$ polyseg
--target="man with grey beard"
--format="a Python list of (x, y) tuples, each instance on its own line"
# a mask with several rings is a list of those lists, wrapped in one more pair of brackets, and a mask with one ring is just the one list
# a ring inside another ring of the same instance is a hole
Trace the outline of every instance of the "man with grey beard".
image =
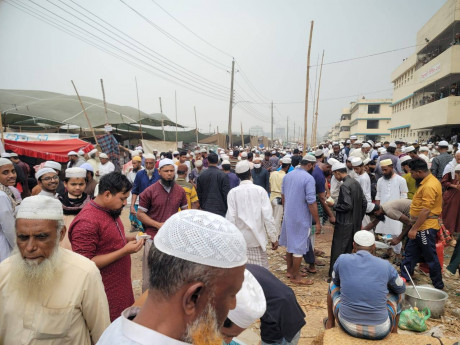
[(82, 256), (60, 247), (59, 243), (64, 237), (66, 230), (63, 220), (62, 206), (58, 200), (47, 196), (38, 195), (24, 199), (18, 209), (16, 220), (16, 247), (11, 257), (0, 263), (0, 343), (5, 345), (14, 344), (39, 344), (54, 345), (77, 344), (90, 345), (96, 343), (104, 330), (110, 324), (108, 303), (100, 273), (95, 264)]
[(98, 343), (102, 345), (176, 344), (213, 345), (222, 345), (224, 339), (219, 330), (226, 319), (228, 312), (236, 307), (236, 295), (243, 283), (246, 258), (246, 244), (242, 233), (231, 223), (219, 215), (199, 210), (186, 210), (173, 215), (165, 222), (156, 236), (148, 257), (149, 275), (149, 291), (145, 302), (141, 308), (135, 307), (128, 308), (105, 331)]

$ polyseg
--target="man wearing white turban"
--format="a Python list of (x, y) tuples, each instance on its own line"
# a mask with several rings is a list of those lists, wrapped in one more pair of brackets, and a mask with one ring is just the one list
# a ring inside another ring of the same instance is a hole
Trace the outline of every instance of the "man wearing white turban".
[(100, 273), (94, 263), (82, 256), (60, 247), (58, 242), (63, 239), (66, 229), (63, 222), (63, 212), (60, 202), (56, 199), (40, 195), (25, 198), (17, 209), (16, 224), (16, 238), (17, 246), (12, 256), (0, 264), (0, 343), (6, 345), (22, 343), (27, 344), (66, 345), (74, 344), (89, 345), (96, 343), (104, 330), (110, 324), (108, 305)]

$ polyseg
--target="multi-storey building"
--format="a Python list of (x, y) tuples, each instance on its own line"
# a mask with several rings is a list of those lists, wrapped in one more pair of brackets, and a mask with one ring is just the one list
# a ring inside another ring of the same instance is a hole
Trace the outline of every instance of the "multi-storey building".
[(348, 107), (342, 109), (342, 113), (340, 121), (340, 126), (339, 141), (343, 141), (349, 138), (350, 136), (350, 123), (351, 115), (350, 108)]
[(390, 106), (392, 102), (391, 99), (367, 99), (363, 98), (351, 103), (350, 106), (350, 129), (349, 136), (354, 135), (360, 140), (384, 141), (390, 139), (390, 132), (389, 130), (391, 118), (391, 110)]

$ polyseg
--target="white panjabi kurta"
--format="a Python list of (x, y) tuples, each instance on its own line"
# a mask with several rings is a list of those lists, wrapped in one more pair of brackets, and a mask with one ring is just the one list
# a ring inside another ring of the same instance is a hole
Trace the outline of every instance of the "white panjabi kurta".
[(7, 194), (0, 190), (0, 263), (9, 256), (15, 244), (16, 235), (15, 234), (15, 219), (12, 206), (11, 201)]
[[(408, 188), (405, 179), (400, 176), (396, 174), (392, 174), (394, 175), (388, 180), (382, 177), (377, 181), (377, 189), (376, 200), (380, 200), (380, 205), (390, 201), (407, 198)], [(402, 223), (397, 220), (393, 220), (385, 216), (385, 222), (379, 222), (376, 228), (376, 233), (387, 234), (399, 236), (402, 230)]]
[[(371, 183), (369, 175), (365, 172), (364, 171), (362, 175), (357, 175), (356, 179), (360, 184), (366, 199), (367, 203), (366, 213), (370, 212), (374, 209), (374, 204), (372, 203), (371, 194)], [(369, 224), (370, 222), (370, 217), (366, 214), (363, 219), (362, 227), (363, 225), (363, 227)]]

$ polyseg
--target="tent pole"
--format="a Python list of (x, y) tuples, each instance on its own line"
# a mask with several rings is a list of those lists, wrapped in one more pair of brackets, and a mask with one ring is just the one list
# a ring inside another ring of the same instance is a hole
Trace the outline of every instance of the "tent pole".
[(137, 79), (135, 76), (135, 81), (137, 97), (138, 109), (139, 117), (139, 121), (141, 136), (141, 140), (143, 140), (143, 133), (142, 128), (141, 117), (139, 103), (139, 99), (138, 90)]
[(103, 79), (101, 78), (100, 80), (101, 84), (103, 99), (105, 113), (106, 119), (106, 124), (109, 124), (108, 114), (107, 111), (106, 100), (104, 87), (103, 83)]
[(91, 131), (92, 131), (93, 137), (95, 141), (97, 147), (100, 149), (100, 145), (99, 144), (93, 128), (85, 108), (83, 104), (73, 80), (71, 80), (71, 82), (74, 88), (78, 98), (83, 111), (89, 126)]
[(4, 147), (4, 136), (3, 125), (3, 121), (2, 116), (3, 118), (3, 113), (0, 113), (0, 127), (1, 141)]

